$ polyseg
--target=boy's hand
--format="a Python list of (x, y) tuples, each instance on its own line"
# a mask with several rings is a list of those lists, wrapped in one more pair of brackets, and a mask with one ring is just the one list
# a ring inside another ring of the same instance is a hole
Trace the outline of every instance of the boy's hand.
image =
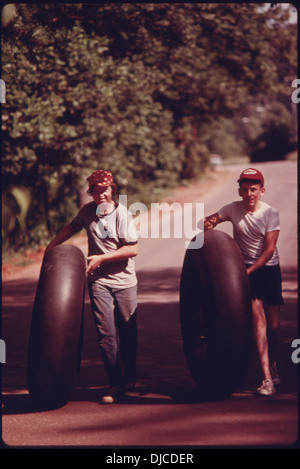
[(218, 215), (211, 215), (211, 216), (204, 218), (204, 230), (208, 230), (212, 229), (219, 223), (220, 219)]
[(94, 272), (101, 264), (102, 259), (102, 255), (92, 255), (94, 256), (89, 256), (88, 255), (87, 260), (90, 261), (86, 270), (86, 274)]
[(211, 222), (206, 218), (204, 218), (204, 230), (208, 230), (213, 229), (213, 226)]

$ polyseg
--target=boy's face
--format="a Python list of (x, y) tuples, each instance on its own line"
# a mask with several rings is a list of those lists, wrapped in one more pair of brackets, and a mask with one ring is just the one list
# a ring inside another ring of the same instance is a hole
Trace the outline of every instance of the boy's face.
[(94, 188), (94, 189), (92, 194), (93, 198), (97, 205), (104, 203), (111, 203), (112, 201), (112, 197), (113, 193), (112, 188), (111, 186), (105, 187), (97, 186), (97, 184)]
[(265, 191), (265, 188), (260, 185), (262, 184), (253, 184), (253, 182), (249, 181), (244, 181), (246, 182), (242, 182), (241, 186), (239, 188), (239, 194), (242, 198), (244, 206), (247, 211), (249, 211), (253, 212), (259, 208), (259, 202)]

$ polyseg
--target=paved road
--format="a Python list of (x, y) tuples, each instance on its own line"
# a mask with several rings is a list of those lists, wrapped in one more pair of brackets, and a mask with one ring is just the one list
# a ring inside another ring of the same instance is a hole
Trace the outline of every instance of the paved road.
[[(170, 453), (172, 448), (185, 447), (184, 454), (190, 449), (212, 447), (274, 447), (285, 445), (289, 447), (297, 441), (298, 430), (297, 387), (297, 366), (291, 360), (291, 344), (297, 335), (297, 167), (292, 161), (256, 164), (265, 174), (267, 189), (264, 200), (280, 210), (282, 228), (279, 241), (279, 246), (283, 275), (283, 290), (285, 302), (282, 311), (280, 368), (283, 382), (274, 396), (265, 398), (255, 396), (254, 391), (261, 378), (254, 351), (248, 376), (243, 386), (226, 401), (199, 402), (194, 384), (187, 368), (183, 351), (179, 321), (178, 292), (181, 268), (185, 249), (183, 239), (140, 239), (140, 252), (136, 262), (139, 284), (139, 329), (138, 384), (136, 392), (130, 394), (123, 404), (108, 406), (98, 405), (99, 389), (106, 387), (106, 378), (98, 351), (88, 298), (85, 302), (85, 327), (81, 371), (77, 388), (68, 404), (62, 408), (44, 412), (37, 411), (32, 407), (26, 389), (26, 353), (33, 301), (38, 275), (3, 282), (3, 335), (7, 349), (7, 362), (3, 367), (3, 403), (2, 436), (5, 444), (15, 447), (40, 447), (51, 446), (108, 448), (108, 454), (118, 456), (127, 447), (127, 454), (141, 455), (143, 448), (162, 448), (163, 453)], [(238, 198), (236, 179), (243, 167), (227, 167), (220, 184), (196, 202), (204, 202), (205, 214), (211, 213), (224, 204)], [(230, 233), (230, 224), (223, 224), (220, 228)]]

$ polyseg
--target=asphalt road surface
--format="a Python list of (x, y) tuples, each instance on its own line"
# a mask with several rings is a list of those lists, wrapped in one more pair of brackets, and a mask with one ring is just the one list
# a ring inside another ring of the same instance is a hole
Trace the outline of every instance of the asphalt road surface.
[[(156, 456), (142, 457), (145, 447), (155, 455), (159, 451), (167, 455), (161, 463), (167, 463), (170, 454), (179, 448), (184, 458), (191, 450), (195, 450), (193, 463), (201, 461), (196, 450), (206, 448), (293, 448), (298, 441), (298, 367), (292, 360), (292, 341), (299, 337), (297, 310), (298, 295), (297, 288), (297, 166), (295, 162), (272, 162), (255, 164), (265, 175), (267, 190), (263, 200), (279, 209), (281, 220), (281, 231), (278, 245), (282, 267), (284, 304), (281, 315), (280, 355), (279, 366), (283, 381), (273, 397), (258, 397), (254, 393), (262, 378), (254, 349), (246, 382), (230, 398), (221, 401), (201, 402), (197, 396), (197, 390), (188, 370), (183, 351), (179, 319), (179, 281), (185, 249), (185, 239), (140, 238), (136, 267), (139, 281), (139, 303), (138, 318), (139, 340), (137, 371), (138, 381), (135, 391), (127, 395), (124, 403), (113, 405), (100, 405), (98, 401), (101, 390), (106, 388), (107, 382), (97, 345), (88, 296), (85, 300), (85, 322), (81, 369), (77, 387), (70, 400), (64, 407), (47, 411), (40, 411), (33, 406), (26, 389), (26, 372), (27, 348), (32, 309), (38, 276), (38, 270), (30, 276), (19, 275), (10, 280), (3, 280), (2, 335), (6, 345), (6, 363), (2, 365), (2, 432), (3, 446), (9, 448), (95, 448), (105, 450), (105, 457), (117, 458), (122, 454), (141, 456), (136, 465), (142, 466), (143, 461), (160, 464)], [(237, 165), (217, 170), (225, 175), (219, 184), (206, 191), (202, 198), (193, 202), (203, 203), (206, 216), (225, 204), (238, 199), (236, 178), (244, 167)], [(218, 228), (231, 233), (230, 224), (223, 224)], [(130, 462), (122, 459), (114, 462)], [(108, 464), (112, 460), (104, 459)]]

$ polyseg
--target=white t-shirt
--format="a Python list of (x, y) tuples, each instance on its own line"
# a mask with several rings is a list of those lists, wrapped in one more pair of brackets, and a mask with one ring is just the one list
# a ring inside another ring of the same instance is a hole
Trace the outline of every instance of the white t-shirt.
[[(120, 204), (110, 213), (100, 218), (96, 215), (97, 206), (95, 202), (90, 202), (82, 207), (79, 211), (77, 216), (73, 219), (72, 224), (74, 230), (80, 231), (85, 227), (88, 239), (88, 256), (97, 255), (110, 252), (119, 248), (125, 244), (137, 242), (138, 239), (131, 216), (126, 207)], [(88, 273), (88, 281), (98, 281), (102, 284), (114, 288), (128, 288), (137, 284), (134, 262), (133, 257), (125, 260), (104, 263), (92, 274)]]
[[(280, 230), (280, 223), (278, 211), (264, 202), (260, 201), (260, 207), (257, 211), (249, 212), (246, 210), (242, 201), (236, 201), (221, 208), (218, 212), (223, 222), (224, 221), (231, 221), (233, 225), (233, 232), (234, 238), (239, 246), (246, 264), (252, 264), (259, 258), (263, 251), (265, 234), (272, 231)], [(267, 266), (276, 265), (280, 262), (279, 261), (278, 251), (277, 247), (272, 257), (266, 264)]]

